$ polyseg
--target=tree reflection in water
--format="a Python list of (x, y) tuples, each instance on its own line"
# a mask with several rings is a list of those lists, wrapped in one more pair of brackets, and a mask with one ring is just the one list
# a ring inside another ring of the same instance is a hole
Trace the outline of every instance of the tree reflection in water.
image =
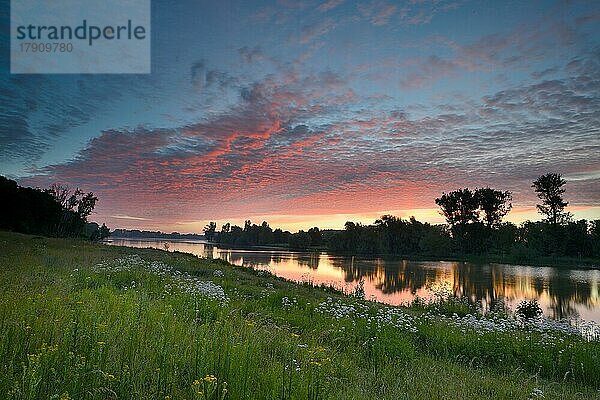
[(414, 295), (419, 291), (444, 284), (450, 285), (453, 295), (464, 297), (481, 304), (486, 311), (501, 299), (514, 303), (525, 298), (538, 299), (548, 307), (547, 314), (554, 319), (573, 318), (579, 316), (575, 305), (582, 305), (590, 309), (599, 307), (597, 279), (575, 280), (570, 277), (571, 270), (545, 267), (514, 266), (499, 264), (477, 264), (465, 262), (426, 262), (399, 260), (385, 260), (381, 259), (361, 260), (354, 258), (336, 258), (332, 261), (334, 266), (344, 271), (345, 280), (355, 282), (363, 279), (375, 283), (375, 287), (385, 294), (389, 294), (407, 291)]

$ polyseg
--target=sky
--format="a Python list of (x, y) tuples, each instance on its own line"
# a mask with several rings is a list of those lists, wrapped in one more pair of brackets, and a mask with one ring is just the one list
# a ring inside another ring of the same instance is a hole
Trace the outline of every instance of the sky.
[(115, 228), (159, 229), (164, 231), (199, 232), (208, 221), (241, 223), (246, 219), (292, 230), (312, 227), (341, 228), (347, 220), (369, 223), (386, 213), (436, 223), (443, 222), (433, 199), (458, 188), (487, 186), (513, 192), (513, 210), (507, 219), (515, 222), (540, 219), (531, 182), (544, 173), (557, 172), (567, 180), (565, 196), (576, 218), (600, 219), (600, 1), (478, 1), (456, 0), (363, 1), (335, 0), (295, 1), (152, 1), (151, 74), (86, 75), (82, 74), (11, 75), (9, 65), (9, 5), (3, 0), (0, 12), (2, 62), (0, 66), (0, 173), (23, 185), (44, 188), (55, 182), (93, 192), (100, 198), (91, 219)]

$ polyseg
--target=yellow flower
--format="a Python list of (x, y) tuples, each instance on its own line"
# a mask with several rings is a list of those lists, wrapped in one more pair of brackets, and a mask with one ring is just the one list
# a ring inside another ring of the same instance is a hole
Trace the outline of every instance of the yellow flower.
[(209, 382), (207, 383), (212, 383), (217, 381), (217, 378), (213, 375), (206, 375), (204, 379), (204, 381)]
[(106, 345), (106, 342), (104, 341), (98, 341), (97, 344), (101, 346)]

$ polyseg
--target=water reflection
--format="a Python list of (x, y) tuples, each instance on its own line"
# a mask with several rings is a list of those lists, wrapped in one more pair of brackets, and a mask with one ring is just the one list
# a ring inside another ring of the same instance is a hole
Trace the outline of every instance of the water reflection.
[[(600, 322), (600, 296), (599, 291), (600, 271), (492, 264), (476, 264), (464, 262), (434, 262), (375, 259), (335, 256), (324, 253), (318, 253), (260, 250), (241, 250), (221, 249), (216, 246), (199, 242), (181, 242), (169, 241), (169, 250), (186, 252), (208, 258), (221, 258), (235, 265), (266, 269), (279, 276), (298, 281), (310, 281), (316, 284), (324, 283), (349, 291), (358, 281), (364, 280), (367, 297), (394, 305), (411, 301), (415, 296), (431, 298), (431, 287), (447, 286), (457, 295), (469, 297), (473, 301), (480, 302), (484, 309), (488, 309), (501, 299), (513, 308), (523, 299), (538, 299), (547, 316), (557, 319), (577, 317)], [(137, 247), (151, 247), (164, 249), (165, 241), (115, 240), (109, 244)]]

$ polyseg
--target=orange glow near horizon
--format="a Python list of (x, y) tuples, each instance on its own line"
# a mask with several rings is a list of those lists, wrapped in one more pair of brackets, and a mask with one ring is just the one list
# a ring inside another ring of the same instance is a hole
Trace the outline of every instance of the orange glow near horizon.
[[(437, 208), (419, 208), (407, 210), (386, 210), (373, 212), (329, 214), (285, 215), (280, 214), (266, 215), (250, 215), (245, 218), (217, 219), (211, 221), (217, 222), (217, 230), (220, 230), (222, 225), (229, 222), (233, 225), (242, 226), (247, 218), (257, 225), (266, 220), (273, 229), (279, 228), (293, 232), (300, 230), (307, 230), (315, 226), (321, 229), (344, 229), (344, 224), (348, 221), (368, 225), (372, 223), (383, 215), (390, 214), (406, 219), (413, 216), (419, 221), (434, 224), (441, 224), (445, 222)], [(111, 228), (137, 229), (144, 230), (159, 230), (165, 232), (202, 233), (203, 228), (212, 220), (186, 221), (172, 223), (166, 222), (158, 222), (153, 220), (136, 217), (117, 216), (113, 219)], [(515, 207), (504, 220), (518, 224), (526, 220), (537, 221), (542, 218), (534, 207)], [(583, 219), (590, 220), (600, 219), (600, 207), (590, 206), (574, 206), (567, 209), (573, 214), (575, 220)]]

